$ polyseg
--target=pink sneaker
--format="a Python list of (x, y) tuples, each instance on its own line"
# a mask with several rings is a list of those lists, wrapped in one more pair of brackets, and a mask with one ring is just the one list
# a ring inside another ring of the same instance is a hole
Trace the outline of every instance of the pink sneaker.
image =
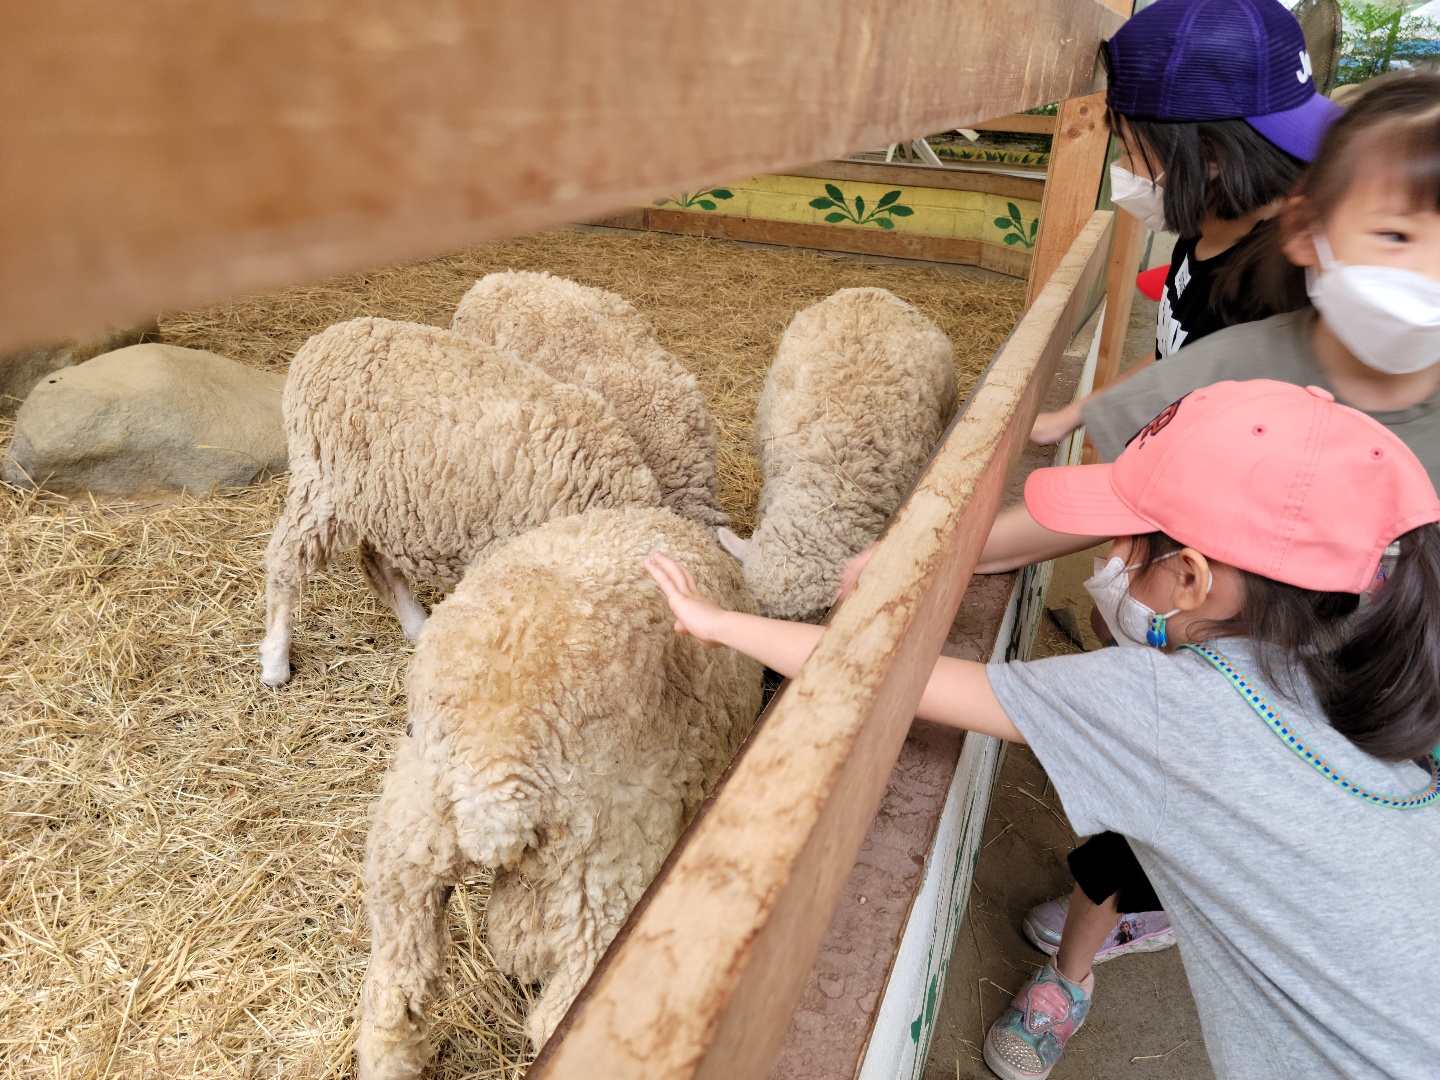
[(1093, 973), (1079, 985), (1067, 979), (1048, 963), (1027, 980), (1008, 1007), (987, 1033), (983, 1053), (986, 1065), (1003, 1080), (1045, 1080), (1059, 1060), (1066, 1045), (1083, 1023), (1090, 1008), (1094, 984)]
[[(1125, 914), (1094, 957), (1097, 964), (1122, 955), (1158, 951), (1175, 946), (1175, 937), (1166, 911)], [(1069, 897), (1064, 896), (1033, 907), (1022, 922), (1022, 930), (1033, 945), (1052, 957), (1058, 950), (1068, 911)]]

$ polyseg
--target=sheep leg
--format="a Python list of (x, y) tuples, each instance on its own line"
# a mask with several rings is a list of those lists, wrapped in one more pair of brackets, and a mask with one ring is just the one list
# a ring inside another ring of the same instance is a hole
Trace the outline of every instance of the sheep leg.
[(305, 578), (329, 561), (330, 553), (341, 538), (341, 530), (336, 519), (333, 501), (313, 466), (301, 462), (292, 472), (285, 505), (266, 549), (266, 634), (259, 648), (263, 682), (270, 686), (280, 686), (289, 681), (291, 673), (289, 661), (295, 608), (298, 604)]
[(588, 949), (578, 950), (571, 954), (545, 983), (539, 996), (525, 1020), (525, 1032), (537, 1053), (552, 1035), (593, 972), (604, 948), (592, 951)]
[(436, 771), (423, 759), (413, 738), (401, 738), (395, 766), (387, 776), (367, 845), (364, 869), (365, 901), (371, 929), (371, 959), (362, 987), (357, 1046), (360, 1080), (409, 1080), (419, 1075), (429, 1057), (429, 1019), (425, 1011), (442, 973), (448, 937), (445, 924), (446, 905), (463, 865), (448, 808), (438, 799)]
[(405, 577), (390, 559), (367, 543), (362, 542), (360, 550), (362, 571), (371, 589), (398, 617), (407, 640), (416, 640), (428, 616), (426, 610), (415, 598)]

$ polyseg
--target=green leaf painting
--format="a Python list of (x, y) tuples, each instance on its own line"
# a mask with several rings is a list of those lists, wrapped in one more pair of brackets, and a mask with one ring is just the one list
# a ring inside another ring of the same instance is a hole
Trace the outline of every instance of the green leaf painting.
[(837, 185), (826, 183), (825, 188), (827, 195), (809, 200), (808, 205), (815, 210), (832, 210), (824, 218), (825, 222), (832, 224), (847, 222), (857, 225), (872, 224), (884, 230), (892, 230), (895, 226), (892, 217), (908, 217), (914, 214), (914, 209), (898, 202), (902, 195), (902, 189), (894, 189), (883, 194), (873, 207), (868, 207), (864, 197), (858, 194), (851, 201)]
[(702, 190), (692, 193), (682, 192), (674, 196), (654, 200), (652, 204), (658, 207), (673, 204), (683, 209), (699, 208), (706, 211), (717, 210), (717, 200), (728, 200), (734, 197), (733, 192), (725, 188), (717, 187)]
[(1019, 208), (1012, 202), (1007, 202), (1007, 209), (1009, 216), (997, 216), (993, 222), (996, 227), (1003, 230), (1008, 230), (1002, 239), (1007, 246), (1023, 245), (1026, 249), (1033, 248), (1038, 231), (1038, 215), (1027, 224), (1024, 220)]

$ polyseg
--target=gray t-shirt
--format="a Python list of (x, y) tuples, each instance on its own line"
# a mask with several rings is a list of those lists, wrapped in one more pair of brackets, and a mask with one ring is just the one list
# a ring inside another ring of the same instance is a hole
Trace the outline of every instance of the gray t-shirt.
[[(1267, 379), (1333, 389), (1314, 352), (1311, 330), (1314, 311), (1306, 309), (1220, 330), (1118, 384), (1082, 408), (1082, 420), (1102, 460), (1114, 461), (1129, 439), (1170, 404), (1194, 390), (1225, 380)], [(1368, 413), (1376, 420), (1394, 432), (1416, 455), (1440, 488), (1440, 393), (1425, 402), (1405, 409)]]
[[(1118, 832), (1127, 837), (1171, 918), (1218, 1078), (1430, 1078), (1440, 1076), (1440, 806), (1402, 811), (1370, 804), (1338, 788), (1292, 751), (1208, 662), (1189, 651), (1120, 648), (1029, 662), (989, 665), (989, 679), (1002, 705), (1037, 754), (1078, 833)], [(1307, 690), (1302, 704), (1270, 690), (1266, 695), (1311, 747), (1352, 781), (1380, 794), (1409, 795), (1427, 787), (1428, 773), (1411, 763), (1388, 764), (1368, 756), (1331, 728)], [(1210, 643), (1258, 684), (1250, 643), (1231, 638)]]

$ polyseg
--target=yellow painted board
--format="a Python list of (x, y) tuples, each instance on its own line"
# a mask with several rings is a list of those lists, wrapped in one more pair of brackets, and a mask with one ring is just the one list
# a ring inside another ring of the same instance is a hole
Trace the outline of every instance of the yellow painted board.
[[(789, 175), (766, 175), (655, 201), (664, 208), (699, 214), (716, 213), (749, 218), (977, 240), (1007, 244), (1028, 251), (1040, 205), (1038, 201), (1013, 199), (978, 192), (916, 186), (899, 186), (852, 181), (833, 181)], [(834, 199), (832, 189), (839, 191), (845, 202), (844, 211), (837, 205), (813, 207), (813, 199)], [(827, 216), (845, 212), (845, 219), (827, 223)], [(1013, 224), (1012, 206), (1019, 214), (1019, 222)]]

